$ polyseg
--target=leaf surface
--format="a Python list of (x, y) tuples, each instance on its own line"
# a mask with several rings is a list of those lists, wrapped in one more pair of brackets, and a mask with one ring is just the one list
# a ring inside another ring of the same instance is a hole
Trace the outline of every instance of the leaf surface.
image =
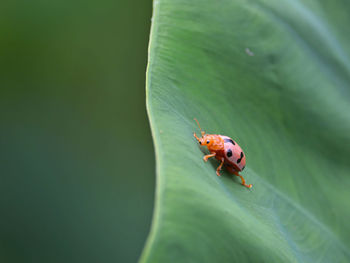
[[(295, 1), (289, 0), (257, 1), (161, 0), (154, 2), (154, 12), (150, 43), (147, 79), (147, 105), (155, 144), (157, 163), (157, 181), (156, 206), (151, 233), (140, 262), (349, 262), (350, 227), (348, 223), (350, 216), (350, 162), (350, 76), (349, 5), (344, 1)], [(246, 153), (247, 165), (242, 174), (248, 183), (254, 184), (252, 190), (242, 187), (239, 179), (226, 172), (220, 177), (216, 177), (215, 170), (219, 163), (214, 159), (206, 163), (201, 159), (206, 151), (200, 148), (192, 134), (199, 131), (193, 118), (197, 118), (206, 133), (227, 135), (236, 140)]]

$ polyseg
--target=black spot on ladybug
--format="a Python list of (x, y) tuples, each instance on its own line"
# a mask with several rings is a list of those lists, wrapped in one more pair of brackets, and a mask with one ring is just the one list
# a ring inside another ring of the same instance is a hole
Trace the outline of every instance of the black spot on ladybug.
[(228, 142), (234, 145), (235, 145), (234, 141), (231, 139), (224, 139), (225, 144), (227, 142)]
[(201, 141), (199, 141), (200, 146), (201, 145)]
[(240, 163), (242, 159), (244, 156), (243, 152), (241, 152), (241, 156), (240, 157), (237, 161), (237, 163)]
[(232, 150), (230, 148), (227, 152), (227, 157), (231, 157), (232, 155)]

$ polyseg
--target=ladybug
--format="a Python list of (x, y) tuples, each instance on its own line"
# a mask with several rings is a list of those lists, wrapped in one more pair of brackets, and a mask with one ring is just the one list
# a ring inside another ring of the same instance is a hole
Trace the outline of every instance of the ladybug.
[(206, 162), (209, 158), (214, 157), (221, 162), (216, 171), (216, 175), (220, 176), (220, 171), (223, 165), (224, 165), (229, 172), (241, 178), (242, 185), (250, 189), (252, 186), (251, 184), (247, 185), (243, 177), (239, 173), (245, 168), (246, 162), (246, 158), (244, 153), (240, 146), (233, 140), (227, 136), (211, 134), (206, 134), (201, 128), (197, 119), (195, 119), (198, 125), (201, 132), (201, 138), (198, 137), (195, 132), (193, 135), (201, 146), (206, 146), (210, 152), (210, 154), (204, 156), (203, 159)]

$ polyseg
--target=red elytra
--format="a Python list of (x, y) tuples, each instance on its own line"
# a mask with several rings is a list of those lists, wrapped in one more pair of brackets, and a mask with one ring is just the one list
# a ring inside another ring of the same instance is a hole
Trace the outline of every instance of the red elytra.
[(228, 171), (233, 174), (240, 177), (243, 185), (249, 188), (253, 187), (251, 184), (247, 185), (243, 177), (238, 173), (245, 168), (246, 162), (246, 158), (244, 153), (240, 146), (233, 140), (227, 136), (212, 134), (206, 134), (201, 128), (197, 119), (195, 119), (198, 125), (201, 132), (201, 137), (199, 138), (194, 132), (194, 136), (197, 140), (201, 146), (206, 146), (211, 154), (206, 155), (202, 158), (206, 161), (211, 157), (214, 157), (221, 162), (216, 171), (216, 175), (220, 176), (220, 171), (223, 165)]

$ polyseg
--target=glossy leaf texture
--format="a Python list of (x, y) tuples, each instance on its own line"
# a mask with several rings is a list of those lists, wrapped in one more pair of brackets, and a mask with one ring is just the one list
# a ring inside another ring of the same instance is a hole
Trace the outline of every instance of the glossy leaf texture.
[[(160, 0), (154, 2), (154, 12), (150, 41), (147, 80), (147, 105), (155, 144), (157, 165), (157, 180), (156, 203), (151, 233), (140, 262), (350, 262), (350, 256), (350, 161), (350, 16), (350, 6), (344, 1), (260, 0), (256, 1), (230, 0)], [(221, 177), (216, 176), (215, 170), (219, 163), (215, 160), (206, 163), (201, 159), (206, 151), (199, 146), (192, 134), (200, 132), (193, 118), (197, 118), (207, 133), (228, 135), (237, 141), (244, 150), (247, 158), (247, 166), (242, 174), (253, 186), (252, 190), (242, 187), (238, 178), (225, 172)]]

